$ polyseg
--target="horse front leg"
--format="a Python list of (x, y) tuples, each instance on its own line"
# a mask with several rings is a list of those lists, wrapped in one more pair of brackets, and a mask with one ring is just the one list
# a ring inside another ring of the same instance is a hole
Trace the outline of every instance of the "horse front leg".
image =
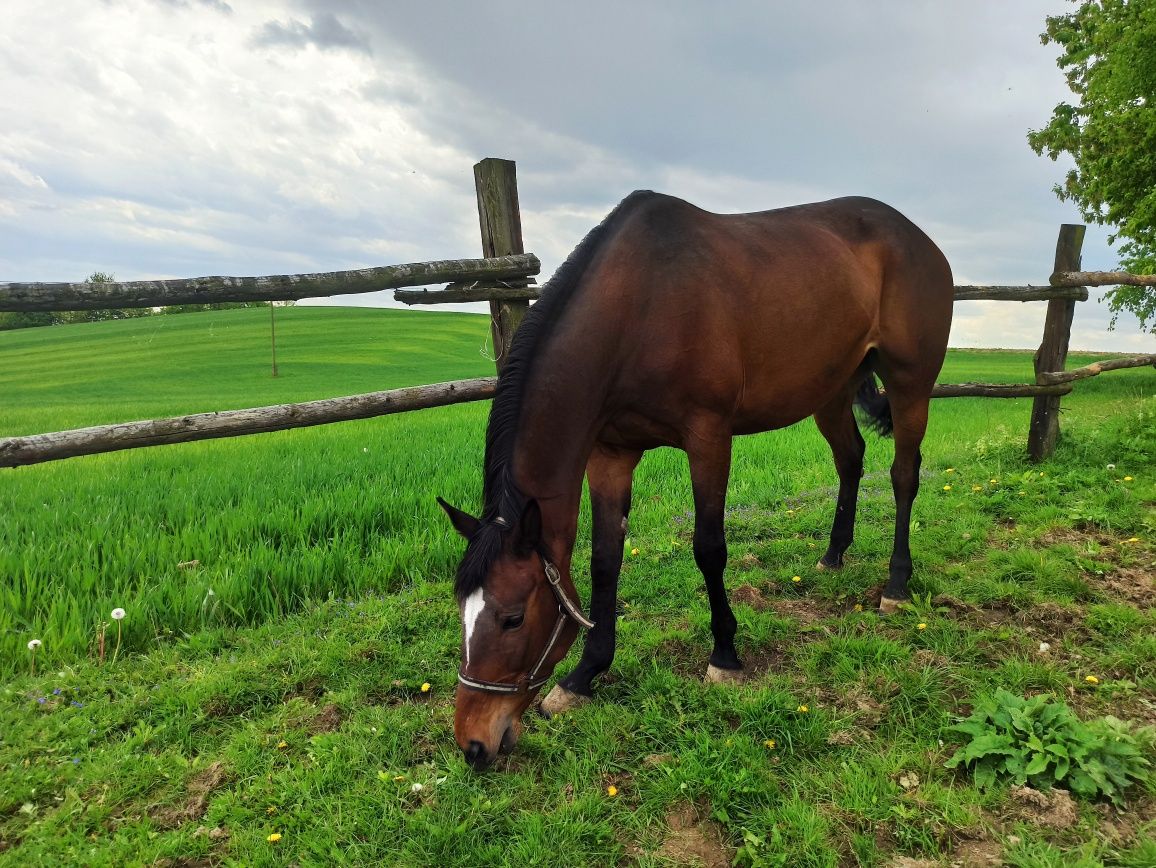
[(595, 626), (588, 632), (580, 662), (571, 673), (560, 680), (542, 701), (541, 710), (548, 717), (585, 703), (592, 696), (594, 679), (609, 669), (615, 653), (617, 591), (631, 501), (632, 477), (642, 453), (597, 446), (588, 462), (587, 469), (592, 511), (592, 540), (590, 617)]
[(714, 643), (707, 670), (707, 679), (716, 683), (740, 680), (743, 667), (734, 644), (737, 621), (729, 604), (723, 577), (727, 559), (727, 549), (724, 527), (725, 500), (731, 461), (731, 436), (729, 428), (720, 423), (712, 426), (702, 425), (697, 427), (695, 436), (685, 446), (689, 458), (695, 511), (695, 525), (693, 545), (695, 561), (703, 576), (711, 609), (711, 627)]

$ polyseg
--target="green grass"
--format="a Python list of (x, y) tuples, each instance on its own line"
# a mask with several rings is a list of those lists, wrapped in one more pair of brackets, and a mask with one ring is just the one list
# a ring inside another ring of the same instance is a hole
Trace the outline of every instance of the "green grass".
[[(883, 582), (890, 543), (889, 443), (871, 438), (855, 543), (844, 571), (815, 574), (813, 564), (826, 541), (836, 480), (826, 446), (811, 423), (737, 441), (727, 521), (740, 647), (753, 676), (739, 688), (703, 685), (710, 615), (691, 554), (686, 457), (669, 449), (649, 453), (638, 470), (629, 555), (623, 571), (619, 654), (593, 705), (548, 722), (532, 714), (519, 749), (488, 776), (467, 770), (452, 739), (453, 689), (460, 630), (450, 582), (460, 547), (432, 496), (476, 509), (486, 404), (474, 404), (334, 426), (96, 456), (0, 472), (0, 800), (0, 864), (629, 864), (674, 865), (687, 842), (710, 840), (723, 857), (754, 865), (886, 864), (896, 853), (949, 861), (984, 836), (1014, 865), (1153, 865), (1156, 792), (1128, 790), (1128, 813), (1084, 801), (1068, 827), (1048, 829), (1004, 789), (978, 790), (967, 775), (943, 768), (954, 749), (947, 728), (994, 688), (1060, 695), (1084, 717), (1156, 718), (1156, 618), (1151, 591), (1156, 546), (1156, 376), (1133, 369), (1082, 382), (1064, 401), (1063, 436), (1057, 458), (1035, 468), (1024, 461), (1029, 400), (949, 399), (934, 404), (913, 539), (915, 604), (892, 619), (857, 610)], [(482, 317), (297, 307), (278, 312), (279, 378), (268, 376), (268, 312), (245, 310), (0, 333), (0, 435), (14, 435), (116, 421), (303, 400), (491, 373)], [(952, 351), (942, 381), (1029, 381), (1030, 353)], [(114, 605), (128, 610), (118, 661), (96, 659), (92, 641)], [(577, 564), (589, 557), (588, 518), (584, 511)], [(26, 642), (43, 639), (33, 677)]]

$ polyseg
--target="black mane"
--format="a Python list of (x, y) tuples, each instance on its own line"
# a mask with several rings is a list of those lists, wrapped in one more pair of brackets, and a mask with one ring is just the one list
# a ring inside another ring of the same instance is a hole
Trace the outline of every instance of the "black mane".
[(543, 287), (538, 301), (532, 305), (518, 328), (497, 385), (487, 427), (484, 470), (482, 525), (470, 540), (456, 575), (455, 594), (462, 600), (482, 586), (492, 564), (501, 553), (503, 537), (509, 526), (520, 519), (526, 500), (512, 480), (511, 467), (526, 383), (539, 349), (563, 314), (583, 274), (604, 242), (613, 235), (623, 215), (641, 200), (653, 195), (648, 191), (635, 191), (619, 203), (599, 225), (590, 231)]

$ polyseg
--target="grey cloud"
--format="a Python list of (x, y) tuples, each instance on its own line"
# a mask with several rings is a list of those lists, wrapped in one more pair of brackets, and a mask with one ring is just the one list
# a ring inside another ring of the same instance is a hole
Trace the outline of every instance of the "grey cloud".
[(234, 11), (230, 5), (222, 0), (152, 0), (160, 5), (181, 8), (205, 7), (226, 14), (230, 14)]
[(346, 26), (332, 12), (322, 11), (313, 15), (308, 25), (296, 19), (290, 19), (287, 24), (280, 21), (270, 21), (264, 24), (253, 38), (253, 44), (266, 47), (285, 46), (300, 48), (312, 45), (320, 49), (346, 49), (372, 55), (372, 49), (367, 38)]

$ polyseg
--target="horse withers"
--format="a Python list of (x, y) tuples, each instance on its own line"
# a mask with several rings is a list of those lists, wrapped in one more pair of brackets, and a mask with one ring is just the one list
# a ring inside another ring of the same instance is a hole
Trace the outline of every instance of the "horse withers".
[[(591, 696), (593, 679), (611, 666), (615, 645), (615, 604), (635, 468), (645, 449), (678, 446), (688, 454), (695, 512), (693, 551), (707, 588), (714, 644), (706, 674), (713, 680), (733, 679), (743, 668), (734, 643), (736, 626), (722, 578), (727, 558), (723, 519), (733, 436), (786, 427), (812, 414), (831, 448), (840, 483), (830, 541), (819, 568), (838, 568), (852, 539), (864, 444), (851, 407), (858, 402), (872, 426), (895, 437), (891, 475), (896, 503), (894, 544), (880, 609), (890, 611), (905, 598), (912, 570), (908, 534), (931, 392), (945, 355), (953, 303), (952, 277), (946, 258), (925, 234), (893, 208), (868, 198), (849, 198), (749, 214), (713, 214), (666, 195), (636, 191), (590, 233), (549, 281), (517, 332), (491, 408), (486, 439), (482, 513), (478, 519), (439, 500), (458, 532), (469, 541), (454, 582), (464, 628), (454, 733), (470, 764), (480, 769), (517, 742), (522, 715), (583, 627), (590, 629), (579, 664), (542, 701), (546, 714), (563, 710)], [(590, 619), (583, 614), (570, 569), (584, 475), (593, 507)]]

